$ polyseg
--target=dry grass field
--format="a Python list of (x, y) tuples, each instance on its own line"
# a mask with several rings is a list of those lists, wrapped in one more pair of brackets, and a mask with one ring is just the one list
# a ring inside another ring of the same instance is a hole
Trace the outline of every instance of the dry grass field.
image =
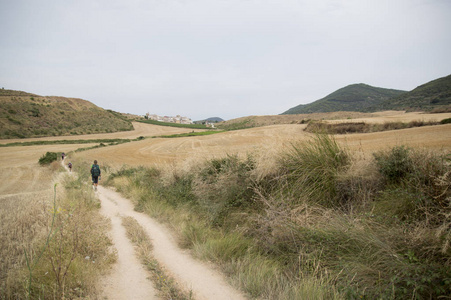
[(4, 144), (17, 142), (34, 141), (41, 141), (70, 140), (79, 140), (86, 139), (84, 140), (109, 139), (134, 139), (138, 137), (142, 136), (146, 137), (151, 136), (168, 135), (182, 133), (186, 133), (194, 131), (205, 131), (203, 130), (184, 128), (167, 127), (161, 126), (154, 126), (138, 122), (133, 122), (134, 130), (132, 131), (126, 131), (111, 133), (97, 134), (83, 135), (61, 136), (57, 136), (37, 138), (17, 139), (0, 139), (0, 144)]
[[(170, 168), (175, 165), (188, 166), (208, 158), (219, 157), (228, 154), (237, 154), (241, 156), (251, 154), (267, 157), (268, 164), (264, 167), (271, 168), (271, 161), (280, 150), (294, 142), (309, 140), (313, 135), (304, 131), (306, 125), (296, 122), (285, 124), (275, 124), (243, 130), (224, 132), (207, 136), (199, 136), (175, 138), (151, 138), (129, 143), (93, 149), (75, 154), (83, 160), (98, 160), (101, 165), (109, 165), (117, 169), (124, 165), (135, 166), (144, 165)], [(0, 239), (0, 244), (10, 245), (2, 250), (16, 249), (16, 257), (20, 257), (22, 249), (31, 249), (33, 242), (43, 236), (39, 229), (26, 225), (24, 220), (43, 223), (41, 210), (45, 212), (45, 205), (52, 197), (54, 177), (50, 168), (39, 166), (38, 159), (48, 151), (57, 152), (67, 152), (97, 144), (86, 144), (0, 147), (0, 227), (4, 233)], [(336, 136), (337, 141), (347, 146), (350, 150), (369, 155), (373, 152), (399, 145), (451, 151), (451, 124), (372, 133), (340, 135)], [(146, 137), (191, 132), (191, 129), (158, 126), (134, 122), (135, 131), (79, 136), (55, 137), (12, 140), (0, 140), (3, 144), (7, 143), (42, 140), (136, 138), (140, 136)], [(451, 117), (451, 113), (441, 114), (430, 114), (385, 112), (368, 116), (356, 115), (351, 121), (380, 122), (392, 122), (397, 121), (408, 122), (413, 120), (436, 121)], [(25, 262), (12, 259), (1, 260), (0, 271), (8, 270), (11, 266)], [(334, 114), (329, 119), (333, 122), (350, 120), (348, 115), (340, 119)], [(276, 122), (279, 116), (268, 116), (268, 122)], [(26, 244), (21, 244), (20, 239), (27, 240)], [(77, 164), (73, 167), (77, 172)]]
[(379, 123), (399, 121), (404, 122), (416, 121), (420, 120), (425, 121), (439, 121), (443, 119), (451, 117), (451, 113), (432, 114), (428, 113), (416, 112), (388, 111), (372, 113), (352, 112), (340, 112), (303, 114), (287, 115), (254, 116), (242, 117), (224, 122), (227, 124), (234, 124), (248, 121), (257, 126), (265, 126), (277, 124), (298, 124), (310, 120), (322, 120), (330, 122), (356, 122)]
[(47, 168), (39, 166), (38, 159), (48, 151), (55, 152), (68, 152), (79, 148), (92, 146), (94, 144), (88, 144), (78, 145), (52, 145), (21, 147), (0, 147), (0, 179), (2, 183), (0, 186), (0, 197), (10, 194), (23, 193), (32, 193), (52, 189), (52, 184), (51, 171)]
[(422, 121), (426, 122), (430, 121), (434, 121), (438, 122), (442, 120), (447, 118), (451, 118), (451, 113), (444, 113), (436, 114), (417, 112), (411, 112), (407, 113), (398, 111), (385, 111), (382, 112), (367, 114), (368, 115), (363, 117), (355, 116), (351, 117), (351, 119), (335, 119), (330, 122), (350, 122), (348, 121), (357, 122), (375, 123), (396, 122), (403, 122)]
[[(295, 141), (308, 140), (311, 135), (303, 131), (306, 125), (302, 124), (277, 124), (267, 126), (235, 131), (225, 132), (207, 136), (200, 136), (177, 138), (160, 138), (146, 139), (141, 141), (85, 151), (77, 154), (87, 159), (98, 159), (101, 163), (114, 166), (129, 165), (161, 165), (221, 156), (227, 154), (237, 154), (244, 155), (248, 153), (261, 152), (268, 154), (276, 152), (278, 148), (286, 146)], [(18, 147), (8, 147), (0, 148), (0, 178), (2, 183), (0, 187), (0, 195), (13, 194), (19, 192), (34, 192), (52, 187), (47, 179), (40, 180), (47, 177), (45, 169), (38, 166), (37, 162), (40, 157), (48, 151), (61, 152), (68, 152), (79, 148), (91, 146), (95, 144), (85, 144), (81, 145), (53, 145)], [(435, 149), (451, 149), (451, 125), (437, 125), (399, 130), (371, 133), (341, 135), (337, 136), (337, 140), (348, 145), (351, 150), (371, 152), (394, 146), (403, 144), (416, 147), (423, 147)], [(158, 126), (140, 123), (134, 123), (135, 131), (75, 136), (21, 139), (15, 140), (0, 140), (0, 143), (7, 143), (39, 140), (136, 138), (140, 136), (155, 136), (191, 132), (193, 129)], [(451, 117), (451, 113), (436, 114), (405, 113), (392, 111), (374, 114), (361, 120), (359, 113), (352, 121), (381, 122), (423, 120), (440, 120)], [(337, 120), (337, 114), (331, 114), (330, 120), (339, 121), (349, 121), (349, 115), (339, 115), (345, 119)], [(287, 116), (267, 116), (269, 120)]]
[[(276, 153), (278, 148), (286, 146), (293, 142), (307, 140), (312, 135), (303, 131), (306, 125), (302, 124), (279, 124), (221, 133), (208, 136), (201, 136), (171, 139), (147, 139), (139, 142), (124, 144), (113, 147), (94, 149), (80, 154), (84, 156), (97, 159), (105, 163), (116, 166), (124, 164), (133, 166), (140, 165), (160, 165), (172, 162), (181, 162), (186, 160), (195, 161), (199, 159), (216, 157), (228, 154), (244, 154), (256, 152), (269, 153)], [(348, 145), (351, 150), (371, 152), (402, 144), (417, 147), (424, 147), (434, 149), (451, 149), (451, 125), (439, 125), (399, 130), (362, 134), (337, 135), (337, 140)], [(408, 122), (414, 120), (440, 120), (451, 117), (451, 114), (425, 114), (413, 113), (385, 112), (374, 117), (363, 119), (367, 122), (386, 122), (399, 121)]]

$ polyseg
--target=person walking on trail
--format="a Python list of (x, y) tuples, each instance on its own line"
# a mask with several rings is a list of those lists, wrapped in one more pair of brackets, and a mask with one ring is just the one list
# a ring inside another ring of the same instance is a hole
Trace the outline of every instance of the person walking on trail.
[(93, 186), (95, 191), (97, 191), (98, 182), (101, 175), (101, 173), (99, 165), (97, 164), (97, 160), (94, 160), (94, 164), (91, 167), (91, 171)]
[(63, 152), (61, 155), (62, 157), (63, 162), (65, 158), (65, 153)]
[(70, 172), (72, 172), (72, 164), (73, 163), (69, 162), (68, 167)]

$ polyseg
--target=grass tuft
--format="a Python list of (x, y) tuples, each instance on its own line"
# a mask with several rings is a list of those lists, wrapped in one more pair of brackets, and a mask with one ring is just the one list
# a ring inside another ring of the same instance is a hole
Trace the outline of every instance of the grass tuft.
[(153, 247), (149, 238), (139, 223), (133, 217), (122, 217), (122, 224), (126, 229), (127, 235), (134, 245), (139, 258), (151, 273), (151, 279), (159, 291), (160, 297), (167, 299), (179, 300), (192, 299), (192, 295), (191, 291), (184, 291), (177, 283), (158, 262), (152, 255), (152, 249)]
[(286, 180), (286, 185), (285, 189), (294, 195), (327, 206), (337, 206), (337, 187), (336, 182), (339, 174), (345, 171), (350, 161), (350, 157), (348, 153), (338, 145), (336, 141), (331, 136), (324, 134), (317, 134), (311, 142), (300, 144), (293, 144), (291, 149), (280, 156), (280, 163), (283, 176)]

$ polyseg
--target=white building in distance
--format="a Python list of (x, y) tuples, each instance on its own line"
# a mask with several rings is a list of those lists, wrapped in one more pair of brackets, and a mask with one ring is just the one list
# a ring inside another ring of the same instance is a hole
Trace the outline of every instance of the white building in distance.
[(190, 118), (178, 115), (174, 117), (172, 116), (161, 116), (154, 114), (146, 113), (146, 116), (148, 119), (157, 121), (170, 123), (187, 124), (193, 124), (192, 120)]

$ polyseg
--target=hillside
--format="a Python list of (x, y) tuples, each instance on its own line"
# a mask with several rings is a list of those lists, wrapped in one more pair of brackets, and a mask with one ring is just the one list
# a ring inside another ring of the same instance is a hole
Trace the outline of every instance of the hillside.
[(341, 111), (357, 111), (361, 112), (374, 111), (372, 108), (376, 107), (384, 101), (404, 93), (405, 91), (375, 87), (360, 83), (362, 84), (355, 84), (347, 86), (336, 91), (319, 100), (309, 104), (302, 104), (292, 108), (282, 113), (283, 114), (296, 114), (315, 113)]
[(117, 113), (105, 110), (88, 101), (80, 99), (51, 96), (41, 96), (20, 91), (0, 89), (0, 138), (4, 139), (11, 138), (19, 138), (49, 136), (72, 135), (113, 132), (131, 130), (133, 129), (131, 122)]
[(427, 110), (436, 109), (442, 107), (446, 107), (451, 105), (451, 75), (440, 78), (419, 86), (413, 90), (391, 99), (386, 100), (379, 105), (383, 109), (410, 110)]

